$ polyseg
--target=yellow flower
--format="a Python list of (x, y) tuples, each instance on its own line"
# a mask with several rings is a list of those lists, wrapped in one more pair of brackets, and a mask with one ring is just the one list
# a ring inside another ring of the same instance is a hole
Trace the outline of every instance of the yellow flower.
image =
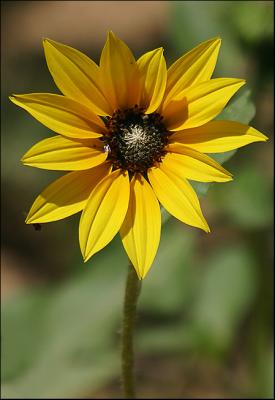
[(140, 279), (144, 278), (151, 266), (159, 245), (161, 226), (160, 202), (167, 211), (181, 221), (209, 232), (208, 224), (203, 216), (197, 196), (187, 179), (205, 182), (224, 182), (232, 180), (232, 175), (206, 154), (224, 152), (258, 141), (266, 141), (266, 137), (255, 129), (237, 122), (225, 121), (212, 121), (222, 110), (233, 95), (244, 84), (244, 80), (231, 78), (211, 78), (216, 62), (221, 41), (217, 38), (205, 41), (179, 59), (167, 70), (162, 47), (146, 53), (136, 61), (127, 45), (110, 32), (102, 52), (99, 66), (84, 54), (72, 48), (48, 39), (44, 40), (44, 49), (49, 70), (57, 86), (64, 95), (41, 93), (10, 96), (11, 100), (58, 135), (43, 140), (32, 147), (22, 158), (23, 164), (43, 169), (71, 171), (48, 186), (36, 199), (30, 210), (26, 220), (28, 224), (44, 223), (61, 219), (82, 211), (79, 228), (80, 247), (85, 261), (104, 247), (120, 232), (123, 245)]

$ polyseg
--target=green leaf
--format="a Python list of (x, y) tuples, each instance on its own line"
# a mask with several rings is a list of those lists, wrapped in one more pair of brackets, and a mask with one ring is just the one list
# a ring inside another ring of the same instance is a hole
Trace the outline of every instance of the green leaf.
[[(223, 111), (216, 119), (221, 120), (228, 120), (235, 121), (247, 124), (252, 120), (255, 115), (255, 107), (251, 100), (251, 94), (250, 90), (246, 89), (241, 92)], [(190, 182), (197, 193), (200, 198), (205, 195), (212, 184), (210, 183), (206, 183), (190, 181)], [(218, 163), (222, 164), (227, 161), (235, 154), (236, 150), (231, 151), (222, 153), (214, 154), (209, 154), (209, 156), (216, 160)]]
[(245, 162), (244, 166), (241, 168), (236, 178), (229, 187), (222, 188), (217, 185), (213, 191), (213, 195), (217, 198), (216, 204), (221, 210), (223, 214), (228, 216), (229, 220), (236, 226), (246, 229), (260, 229), (270, 225), (273, 218), (273, 203), (271, 182), (268, 180), (264, 170), (259, 169), (255, 164), (251, 162)]
[(161, 222), (162, 226), (167, 222), (168, 222), (171, 217), (171, 214), (161, 205), (160, 209), (161, 211)]
[(242, 89), (239, 93), (222, 112), (216, 119), (219, 120), (228, 120), (235, 121), (247, 124), (254, 118), (256, 109), (251, 99), (251, 91), (248, 89)]
[[(247, 89), (240, 92), (240, 93), (223, 111), (216, 119), (221, 120), (229, 120), (241, 122), (247, 124), (252, 120), (255, 115), (255, 107), (251, 100), (251, 91)], [(196, 192), (199, 197), (203, 197), (208, 191), (210, 187), (214, 183), (208, 183), (193, 181), (189, 180), (192, 186)], [(215, 154), (209, 154), (210, 157), (214, 159), (219, 163), (222, 164), (230, 159), (236, 152), (236, 150), (232, 150), (227, 152)], [(162, 224), (165, 224), (171, 216), (169, 213), (162, 208), (161, 212), (162, 214)]]

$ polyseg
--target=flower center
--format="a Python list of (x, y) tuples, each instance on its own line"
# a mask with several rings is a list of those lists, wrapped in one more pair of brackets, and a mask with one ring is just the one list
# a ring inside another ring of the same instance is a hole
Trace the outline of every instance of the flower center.
[(153, 166), (155, 162), (161, 162), (161, 158), (165, 153), (164, 148), (167, 143), (168, 132), (162, 121), (162, 117), (158, 113), (144, 114), (141, 109), (136, 106), (133, 108), (121, 111), (121, 110), (116, 111), (105, 123), (109, 133), (103, 137), (105, 144), (105, 150), (109, 153), (108, 157), (113, 163), (114, 167), (126, 169), (132, 172), (138, 172), (145, 173), (147, 169)]

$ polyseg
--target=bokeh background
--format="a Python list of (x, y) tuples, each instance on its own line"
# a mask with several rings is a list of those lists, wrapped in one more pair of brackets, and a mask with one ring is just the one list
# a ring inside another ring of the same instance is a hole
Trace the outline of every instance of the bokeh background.
[(121, 313), (127, 266), (127, 259), (118, 238), (86, 264), (82, 263), (77, 234), (79, 215), (57, 222), (43, 225), (40, 232), (24, 224), (26, 214), (36, 195), (60, 174), (21, 166), (20, 159), (27, 149), (39, 140), (50, 136), (50, 131), (7, 100), (11, 93), (58, 92), (46, 67), (41, 38), (48, 37), (80, 49), (97, 61), (108, 30), (112, 30), (130, 45), (137, 57), (153, 48), (163, 46), (169, 64), (200, 42), (218, 35), (223, 41), (214, 76), (246, 78), (251, 95), (242, 112), (254, 115), (253, 101), (256, 112), (251, 124), (271, 138), (267, 143), (255, 143), (239, 150), (224, 166), (236, 177), (232, 183), (212, 185), (200, 202), (213, 233), (207, 234), (169, 219), (163, 227), (161, 243), (155, 263), (144, 282), (138, 308), (136, 339), (137, 362), (136, 371), (139, 398), (273, 398), (273, 110), (273, 2), (268, 1), (47, 1), (3, 1), (2, 6), (2, 276), (2, 389), (4, 398), (119, 398), (121, 394), (119, 375)]

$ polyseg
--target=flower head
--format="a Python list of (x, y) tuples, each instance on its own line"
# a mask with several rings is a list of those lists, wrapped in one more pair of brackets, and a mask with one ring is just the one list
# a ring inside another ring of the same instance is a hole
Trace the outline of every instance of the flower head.
[(102, 52), (99, 66), (84, 54), (72, 48), (48, 39), (44, 40), (45, 55), (50, 72), (62, 95), (39, 93), (10, 96), (11, 100), (57, 134), (34, 145), (22, 158), (23, 164), (44, 169), (70, 171), (52, 183), (37, 197), (30, 210), (26, 220), (29, 224), (50, 222), (61, 219), (82, 211), (79, 228), (80, 247), (85, 261), (105, 247), (119, 231), (123, 245), (140, 279), (144, 278), (151, 266), (158, 248), (161, 228), (160, 202), (170, 214), (187, 224), (208, 231), (208, 225), (202, 213), (198, 198), (188, 180), (207, 182), (224, 182), (232, 180), (232, 175), (205, 153), (217, 153), (232, 150), (256, 141), (266, 141), (266, 137), (255, 129), (237, 122), (227, 121), (213, 121), (230, 99), (245, 82), (241, 79), (225, 78), (211, 79), (216, 62), (221, 41), (215, 38), (202, 43), (179, 59), (167, 70), (162, 47), (142, 55), (137, 62), (127, 45), (110, 32)]

